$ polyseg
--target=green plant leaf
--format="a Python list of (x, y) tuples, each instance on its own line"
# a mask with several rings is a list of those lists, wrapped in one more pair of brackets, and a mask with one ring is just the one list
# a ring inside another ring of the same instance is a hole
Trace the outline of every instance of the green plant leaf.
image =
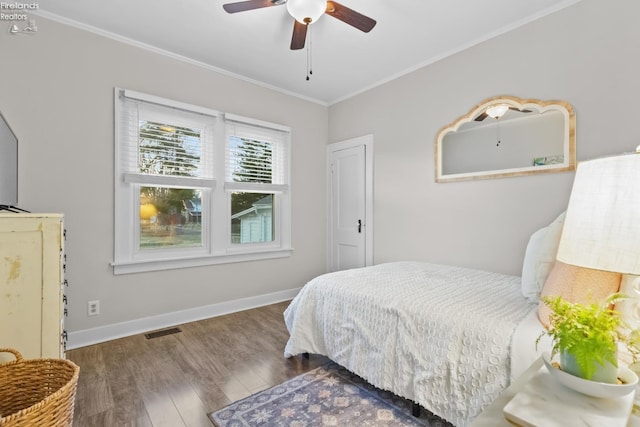
[[(551, 308), (549, 329), (541, 334), (536, 341), (536, 345), (542, 336), (549, 335), (553, 341), (552, 356), (559, 353), (566, 352), (574, 356), (579, 369), (584, 378), (591, 379), (596, 371), (598, 365), (603, 365), (609, 362), (617, 367), (617, 344), (621, 337), (620, 329), (624, 325), (618, 312), (611, 307), (613, 303), (626, 298), (623, 294), (611, 294), (602, 304), (585, 304), (571, 303), (560, 297), (542, 297), (543, 302)], [(637, 337), (640, 341), (640, 333)]]

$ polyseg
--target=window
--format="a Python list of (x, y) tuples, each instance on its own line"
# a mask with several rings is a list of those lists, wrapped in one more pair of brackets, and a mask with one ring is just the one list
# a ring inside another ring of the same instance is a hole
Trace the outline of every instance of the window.
[(113, 264), (115, 274), (279, 257), (290, 255), (289, 150), (289, 131), (287, 127), (203, 108), (123, 89), (116, 89), (115, 98), (116, 111), (115, 210), (115, 258)]
[(249, 123), (245, 119), (227, 114), (225, 118), (227, 150), (226, 148), (225, 188), (230, 198), (230, 210), (231, 244), (235, 247), (241, 245), (273, 243), (277, 245), (281, 235), (278, 220), (281, 216), (282, 206), (287, 198), (282, 196), (288, 194), (288, 168), (282, 166), (286, 165), (288, 157), (288, 145), (283, 143), (284, 131), (264, 126), (257, 122)]

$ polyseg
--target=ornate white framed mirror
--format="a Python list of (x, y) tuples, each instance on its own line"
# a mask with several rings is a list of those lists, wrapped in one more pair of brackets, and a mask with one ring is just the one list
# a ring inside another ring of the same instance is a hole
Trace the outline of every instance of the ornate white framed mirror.
[(435, 162), (436, 182), (445, 182), (497, 178), (574, 170), (576, 165), (575, 130), (575, 113), (573, 108), (568, 102), (559, 100), (544, 101), (535, 99), (523, 99), (512, 96), (505, 95), (486, 99), (474, 107), (466, 114), (440, 129), (436, 136), (435, 145)]

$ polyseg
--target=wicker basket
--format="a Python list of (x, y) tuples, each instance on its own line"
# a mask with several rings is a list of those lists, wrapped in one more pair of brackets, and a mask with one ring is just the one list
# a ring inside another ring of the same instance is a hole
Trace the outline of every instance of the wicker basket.
[(9, 352), (15, 356), (17, 360), (0, 364), (0, 426), (7, 427), (38, 426), (67, 427), (72, 425), (75, 395), (79, 371), (79, 367), (70, 361), (62, 359), (35, 359), (25, 360), (17, 350), (0, 348), (0, 352)]

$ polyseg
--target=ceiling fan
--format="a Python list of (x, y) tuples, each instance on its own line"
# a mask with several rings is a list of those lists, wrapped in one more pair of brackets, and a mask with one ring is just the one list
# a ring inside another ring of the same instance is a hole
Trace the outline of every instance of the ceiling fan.
[(281, 5), (286, 3), (288, 12), (294, 17), (294, 22), (293, 33), (290, 48), (296, 50), (304, 48), (308, 27), (311, 24), (317, 21), (322, 15), (326, 14), (344, 22), (363, 32), (369, 32), (376, 25), (376, 21), (349, 8), (334, 1), (326, 0), (246, 0), (243, 1), (225, 4), (223, 6), (224, 10), (229, 13), (236, 13), (261, 8)]

